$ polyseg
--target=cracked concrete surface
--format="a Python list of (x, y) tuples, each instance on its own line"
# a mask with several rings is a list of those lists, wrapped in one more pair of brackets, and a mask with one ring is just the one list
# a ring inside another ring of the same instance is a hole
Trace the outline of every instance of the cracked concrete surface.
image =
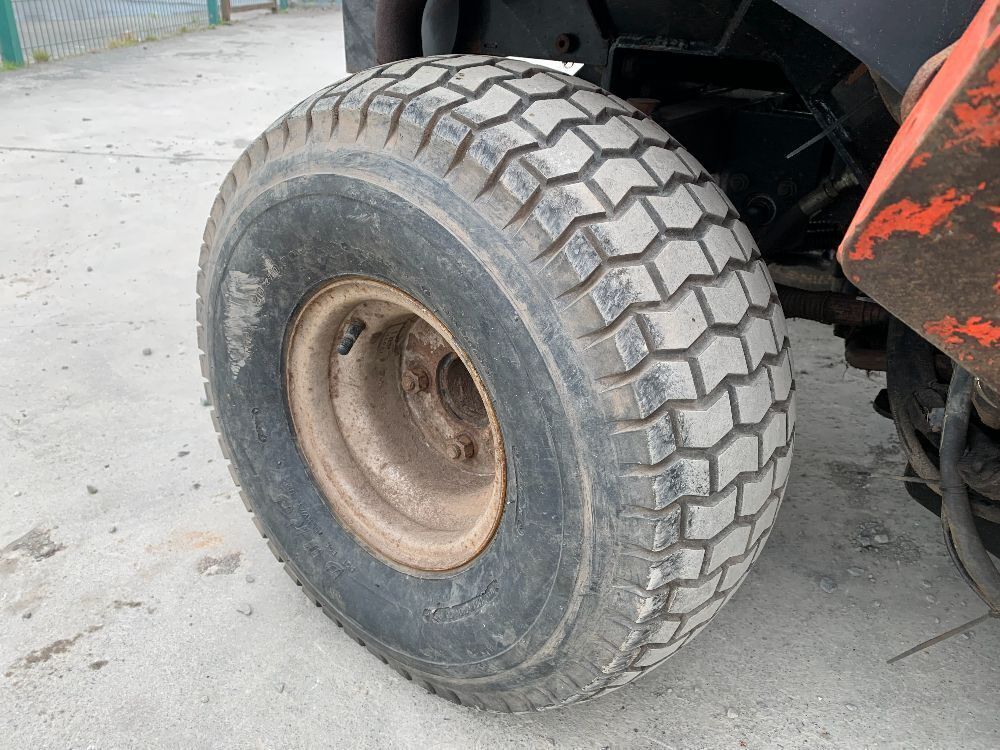
[(790, 490), (770, 542), (748, 581), (705, 633), (651, 676), (598, 701), (537, 715), (501, 716), (461, 709), (420, 691), (348, 639), (302, 596), (267, 551), (234, 491), (202, 403), (194, 325), (194, 273), (204, 220), (224, 171), (252, 137), (302, 97), (343, 75), (340, 15), (334, 11), (243, 17), (233, 26), (0, 75), (0, 667), (0, 744), (10, 748), (229, 747), (581, 747), (586, 748), (997, 747), (1000, 743), (998, 702), (1000, 623), (991, 622), (890, 668), (885, 659), (985, 610), (950, 567), (935, 518), (910, 501), (897, 480), (901, 465), (892, 426), (870, 410), (881, 379), (844, 368), (839, 342), (818, 324), (792, 325), (799, 389), (799, 429)]

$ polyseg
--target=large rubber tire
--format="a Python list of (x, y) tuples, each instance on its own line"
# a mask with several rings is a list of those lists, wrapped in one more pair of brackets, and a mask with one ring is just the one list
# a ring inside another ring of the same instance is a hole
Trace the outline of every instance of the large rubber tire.
[[(200, 265), (198, 319), (204, 374), (224, 452), (270, 547), (308, 596), (350, 634), (407, 677), (453, 701), (500, 711), (534, 710), (583, 700), (624, 685), (660, 663), (697, 634), (736, 591), (769, 535), (788, 477), (794, 419), (793, 385), (785, 322), (765, 265), (736, 211), (699, 163), (656, 124), (623, 101), (580, 79), (512, 60), (471, 55), (402, 61), (359, 73), (304, 100), (248, 147), (221, 187), (206, 228)], [(304, 296), (327, 278), (364, 275), (399, 286), (435, 313), (467, 351), (492, 397), (507, 449), (507, 502), (495, 539), (470, 565), (449, 575), (409, 575), (367, 553), (339, 523), (322, 498), (297, 451), (283, 392), (283, 344), (289, 320)]]

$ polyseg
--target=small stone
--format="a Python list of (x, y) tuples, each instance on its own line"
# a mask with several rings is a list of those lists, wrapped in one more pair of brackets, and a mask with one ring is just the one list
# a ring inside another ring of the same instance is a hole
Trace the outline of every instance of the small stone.
[(882, 533), (874, 535), (873, 539), (875, 543), (880, 544), (886, 544), (890, 542), (890, 538), (886, 533)]
[(932, 587), (932, 583), (925, 579), (921, 581), (921, 586), (925, 589), (931, 589)]
[(930, 603), (928, 604), (933, 604), (937, 603), (937, 601), (936, 597), (930, 594), (929, 594), (924, 597), (926, 602)]
[(828, 594), (832, 592), (837, 589), (837, 585), (835, 581), (828, 577), (822, 577), (819, 582), (819, 586), (821, 590)]
[(177, 454), (178, 457), (184, 457), (190, 454), (190, 451), (186, 450), (179, 450)]
[(865, 572), (863, 568), (857, 567), (851, 567), (846, 571), (852, 576), (857, 577), (862, 576)]
[(965, 633), (962, 633), (960, 637), (964, 640), (967, 641), (971, 640), (973, 636), (974, 631), (969, 631)]
[(283, 693), (285, 688), (285, 684), (283, 682), (279, 682), (276, 687), (277, 687), (277, 692), (279, 693)]
[(74, 184), (78, 186), (84, 184), (84, 179), (81, 177), (79, 177), (75, 179)]
[(134, 171), (137, 173), (137, 174), (141, 172), (141, 170), (139, 166), (136, 166)]
[(735, 708), (731, 707), (727, 707), (725, 711), (726, 718), (731, 719), (735, 719), (739, 718), (740, 714)]
[(881, 601), (877, 600), (873, 602), (873, 607), (877, 608), (881, 608), (882, 604)]
[(89, 484), (85, 486), (88, 493), (89, 494), (93, 495), (98, 493), (98, 488), (93, 485)]
[(115, 534), (118, 530), (116, 525), (112, 525), (109, 529), (108, 533), (113, 534)]
[(31, 619), (31, 618), (33, 614), (31, 611), (27, 611), (22, 614), (22, 618), (25, 619)]
[(847, 710), (852, 712), (857, 710), (855, 709), (857, 708), (854, 704), (848, 703), (844, 705)]
[(241, 603), (236, 607), (236, 611), (247, 616), (251, 615), (253, 610), (249, 603)]
[(858, 537), (858, 541), (859, 545), (863, 548), (869, 548), (873, 546), (873, 542), (871, 538), (863, 535)]
[(13, 493), (14, 498), (19, 497), (24, 493), (22, 491), (18, 490)]
[(87, 266), (86, 269), (87, 272), (91, 272), (93, 271), (93, 267), (91, 266)]
[(255, 582), (255, 578), (253, 575), (249, 574), (245, 576), (245, 579), (247, 583), (253, 583)]
[(142, 349), (142, 355), (145, 356), (149, 356), (153, 353), (151, 348), (147, 347)]
[(192, 489), (194, 490), (198, 490), (201, 488), (201, 484), (197, 482), (196, 482), (192, 484)]
[(203, 703), (208, 703), (209, 701), (209, 697), (207, 696), (202, 696), (201, 701)]

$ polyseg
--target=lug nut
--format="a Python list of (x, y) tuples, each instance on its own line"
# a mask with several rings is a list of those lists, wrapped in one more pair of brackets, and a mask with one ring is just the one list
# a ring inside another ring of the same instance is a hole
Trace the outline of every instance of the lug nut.
[(457, 436), (453, 442), (448, 446), (448, 455), (453, 460), (466, 460), (472, 458), (475, 454), (475, 445), (473, 439), (468, 435), (463, 433)]
[(401, 384), (404, 391), (408, 393), (416, 393), (425, 390), (429, 384), (429, 378), (427, 374), (424, 370), (417, 368), (407, 369), (403, 374), (401, 380)]

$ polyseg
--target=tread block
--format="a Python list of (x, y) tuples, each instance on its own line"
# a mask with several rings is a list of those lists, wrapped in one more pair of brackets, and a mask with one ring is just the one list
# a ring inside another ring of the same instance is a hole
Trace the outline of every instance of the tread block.
[(698, 394), (689, 364), (684, 360), (675, 361), (655, 360), (647, 371), (632, 382), (622, 387), (622, 390), (628, 390), (631, 396), (628, 401), (632, 407), (629, 417), (646, 418), (665, 403), (672, 400), (689, 400), (697, 398)]
[(586, 112), (592, 117), (597, 118), (607, 113), (628, 115), (630, 113), (628, 109), (605, 94), (590, 90), (581, 90), (572, 94), (570, 98), (577, 106)]
[[(507, 81), (506, 86), (527, 97), (554, 97), (566, 88), (566, 84), (545, 73), (537, 73), (530, 76)], [(526, 70), (531, 70), (530, 66), (526, 66)], [(524, 71), (511, 71), (521, 73)]]
[(755, 472), (760, 468), (758, 464), (759, 440), (757, 435), (745, 435), (739, 435), (718, 453), (716, 471), (716, 486), (721, 488), (726, 486), (741, 473), (750, 472)]
[(793, 379), (789, 354), (786, 349), (780, 353), (777, 363), (767, 365), (768, 372), (771, 382), (775, 400), (779, 401), (783, 401), (788, 398), (792, 388)]
[(770, 529), (773, 524), (777, 511), (780, 505), (780, 501), (778, 497), (774, 497), (769, 504), (765, 507), (756, 521), (755, 521), (750, 539), (751, 544), (755, 543), (763, 535)]
[(623, 119), (623, 122), (631, 129), (647, 144), (651, 144), (657, 147), (676, 146), (678, 145), (664, 129), (651, 118), (644, 116)]
[(653, 484), (654, 509), (665, 508), (685, 497), (708, 497), (710, 493), (710, 461), (706, 458), (698, 458), (682, 457), (675, 460), (656, 477)]
[(637, 202), (632, 205), (623, 213), (613, 220), (594, 224), (590, 229), (596, 239), (600, 242), (600, 247), (606, 257), (613, 257), (642, 254), (658, 235), (658, 228), (642, 205)]
[(535, 139), (516, 123), (506, 122), (478, 131), (475, 135), (465, 158), (475, 164), (475, 169), (483, 169), (487, 175), (493, 174), (502, 161), (511, 150), (524, 148), (535, 143)]
[(663, 560), (650, 566), (648, 572), (648, 578), (644, 585), (645, 589), (657, 589), (669, 583), (685, 580), (696, 579), (699, 574), (705, 554), (703, 549), (680, 549), (671, 553)]
[(740, 516), (755, 516), (766, 503), (773, 493), (773, 481), (774, 463), (769, 463), (764, 472), (759, 478), (744, 480), (739, 487), (739, 497), (738, 512)]
[(703, 212), (695, 200), (686, 190), (687, 185), (674, 185), (668, 195), (648, 196), (647, 201), (661, 221), (666, 230), (689, 230), (694, 228), (702, 218)]
[[(646, 669), (654, 667), (667, 659), (677, 651), (683, 645), (683, 641), (678, 641), (668, 645), (656, 647), (652, 646), (647, 647), (640, 658), (635, 662), (634, 666), (641, 667)], [(675, 622), (676, 627), (679, 628), (680, 622)]]
[(566, 243), (546, 266), (546, 270), (550, 277), (555, 280), (561, 289), (560, 294), (564, 294), (566, 290), (575, 287), (587, 279), (600, 267), (601, 259), (591, 240), (589, 233), (581, 229), (574, 232)]
[(513, 77), (515, 73), (490, 65), (477, 66), (464, 68), (450, 78), (449, 83), (450, 87), (472, 95), (478, 94), (486, 85), (492, 82)]
[(772, 414), (766, 421), (761, 432), (761, 460), (765, 462), (769, 461), (774, 453), (785, 445), (787, 441), (787, 417), (785, 413), (780, 411)]
[(700, 404), (696, 407), (676, 409), (674, 415), (677, 425), (677, 440), (680, 447), (687, 448), (710, 448), (715, 445), (733, 429), (733, 409), (730, 394), (724, 389), (706, 404)]
[[(421, 66), (405, 78), (396, 82), (385, 90), (385, 94), (401, 97), (410, 97), (422, 92), (436, 84), (449, 73), (443, 68), (428, 66)], [(398, 66), (392, 66), (384, 72), (388, 75), (393, 75), (392, 69)], [(405, 72), (401, 70), (401, 74), (409, 73), (409, 69)]]
[[(460, 120), (469, 126), (482, 127), (507, 121), (511, 113), (520, 104), (520, 99), (517, 94), (501, 87), (494, 87), (488, 89), (483, 96), (477, 99), (469, 100), (452, 110), (452, 116)], [(459, 93), (460, 100), (466, 99)]]
[(726, 566), (719, 589), (721, 591), (726, 591), (739, 584), (753, 563), (754, 557), (752, 552), (747, 554), (743, 559), (732, 563)]
[(533, 247), (542, 249), (542, 254), (575, 222), (581, 217), (591, 217), (604, 214), (604, 209), (600, 202), (586, 186), (579, 183), (554, 186), (545, 193), (519, 231)]
[(736, 213), (728, 199), (713, 181), (694, 184), (686, 184), (685, 188), (704, 210), (706, 215), (719, 222), (723, 221), (731, 215)]
[[(627, 195), (635, 188), (653, 188), (657, 187), (655, 180), (635, 159), (630, 158), (608, 159), (599, 166), (592, 178), (593, 182), (596, 186), (613, 206), (618, 206)], [(644, 214), (646, 210), (640, 208)]]
[(675, 240), (666, 243), (653, 262), (658, 271), (664, 287), (664, 291), (668, 297), (672, 296), (688, 279), (697, 276), (713, 276), (713, 270), (700, 243), (696, 241), (682, 240)]
[(594, 156), (593, 150), (576, 134), (570, 131), (561, 135), (554, 145), (531, 153), (523, 158), (525, 162), (535, 169), (544, 179), (549, 180), (579, 174)]
[(712, 322), (719, 324), (737, 325), (743, 318), (749, 305), (738, 276), (732, 273), (726, 273), (714, 283), (701, 286), (698, 290), (705, 304), (705, 308)]
[(735, 520), (738, 494), (737, 489), (731, 487), (709, 501), (703, 502), (686, 502), (686, 508), (684, 532), (685, 538), (691, 540), (705, 540), (713, 538)]
[[(680, 620), (663, 620), (658, 623), (657, 628), (651, 633), (648, 639), (648, 644), (668, 644), (680, 627)], [(662, 654), (665, 649), (659, 648), (654, 650)]]
[(626, 463), (653, 465), (667, 458), (677, 447), (669, 414), (664, 414), (642, 427), (624, 429), (613, 434), (613, 440), (618, 450), (619, 460)]
[(731, 228), (718, 225), (710, 225), (704, 235), (703, 244), (707, 251), (712, 264), (716, 271), (721, 273), (728, 264), (734, 260), (742, 263), (747, 260), (748, 254), (737, 240), (736, 236)]
[(643, 152), (640, 159), (653, 174), (661, 185), (665, 185), (680, 177), (693, 180), (697, 177), (685, 162), (673, 151), (659, 147), (650, 147)]
[(686, 350), (706, 330), (708, 323), (697, 298), (692, 291), (684, 293), (672, 310), (666, 311), (645, 312), (640, 315), (650, 333), (651, 341), (655, 349), (670, 350)]
[(674, 589), (670, 596), (666, 611), (675, 614), (682, 614), (692, 611), (706, 602), (714, 595), (721, 577), (721, 571), (707, 580), (701, 581), (688, 585), (681, 585)]
[(767, 369), (762, 367), (757, 370), (743, 383), (735, 383), (730, 386), (737, 424), (759, 424), (773, 404)]
[(704, 388), (709, 392), (715, 389), (722, 381), (731, 376), (747, 375), (749, 371), (741, 339), (736, 336), (720, 335), (709, 340), (695, 362), (704, 384)]
[(633, 315), (613, 335), (597, 341), (585, 350), (584, 355), (599, 379), (624, 373), (632, 369), (649, 354), (646, 342)]
[(770, 320), (764, 318), (750, 317), (744, 333), (744, 339), (747, 349), (749, 363), (752, 368), (756, 369), (765, 355), (773, 355), (778, 353), (778, 346)]
[(742, 555), (746, 552), (752, 528), (748, 525), (738, 525), (733, 527), (711, 545), (707, 554), (705, 572), (712, 572), (730, 559)]
[(577, 126), (577, 130), (599, 150), (611, 152), (626, 152), (633, 148), (639, 141), (639, 137), (635, 131), (626, 126), (620, 117), (615, 117), (602, 124)]
[(587, 116), (565, 99), (544, 99), (532, 103), (524, 112), (521, 117), (521, 121), (528, 127), (536, 132), (544, 139), (549, 139), (558, 128), (567, 127), (573, 124), (586, 122)]
[(652, 552), (659, 552), (675, 544), (680, 541), (681, 509), (678, 505), (665, 515), (653, 517), (639, 516), (626, 516), (624, 520), (627, 537), (644, 548)]
[(424, 131), (436, 116), (464, 100), (463, 94), (443, 88), (435, 88), (416, 97), (405, 106), (397, 125), (397, 142), (396, 149), (404, 156), (412, 158), (424, 143)]
[(683, 635), (691, 632), (714, 617), (725, 602), (724, 598), (719, 599), (704, 607), (700, 610), (689, 616), (681, 629), (679, 630), (678, 635)]
[(772, 295), (772, 289), (768, 282), (768, 275), (764, 263), (760, 260), (753, 262), (749, 270), (736, 270), (751, 305), (758, 308), (767, 308), (771, 301)]

